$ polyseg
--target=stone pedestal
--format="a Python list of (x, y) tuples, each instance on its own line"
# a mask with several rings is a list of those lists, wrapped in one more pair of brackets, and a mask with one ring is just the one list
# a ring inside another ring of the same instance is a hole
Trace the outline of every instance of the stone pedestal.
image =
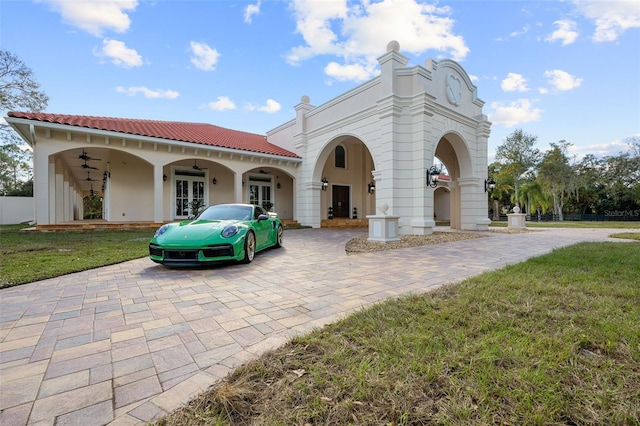
[(514, 213), (510, 214), (507, 214), (508, 220), (508, 229), (526, 229), (526, 224), (525, 219), (527, 215), (520, 213), (520, 208), (516, 205), (513, 209)]
[(368, 241), (373, 241), (386, 243), (391, 242), (400, 241), (398, 224), (399, 216), (392, 216), (386, 215), (388, 208), (388, 204), (384, 203), (378, 207), (382, 213), (381, 215), (367, 215), (366, 217), (369, 223), (369, 236)]

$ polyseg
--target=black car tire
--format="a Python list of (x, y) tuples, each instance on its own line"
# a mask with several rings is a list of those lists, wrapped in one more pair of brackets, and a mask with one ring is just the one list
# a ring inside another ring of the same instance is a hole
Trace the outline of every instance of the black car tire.
[(282, 247), (283, 243), (283, 232), (284, 234), (283, 226), (281, 225), (279, 225), (277, 229), (276, 242), (274, 246), (274, 248), (278, 248)]
[(256, 251), (256, 243), (255, 236), (252, 231), (248, 231), (245, 237), (244, 250), (244, 257), (240, 263), (246, 264), (250, 263), (254, 259)]

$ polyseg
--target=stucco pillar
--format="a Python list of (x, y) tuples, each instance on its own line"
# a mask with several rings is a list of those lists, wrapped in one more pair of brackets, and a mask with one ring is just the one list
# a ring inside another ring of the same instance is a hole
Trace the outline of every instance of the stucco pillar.
[(57, 160), (54, 164), (55, 173), (54, 182), (54, 188), (55, 210), (54, 223), (60, 223), (64, 222), (64, 175), (63, 175), (61, 162)]
[(487, 230), (490, 221), (487, 216), (487, 199), (484, 190), (484, 180), (477, 178), (461, 178), (459, 180), (461, 204), (460, 208), (461, 214), (461, 229), (466, 230)]
[(40, 144), (36, 142), (34, 146), (33, 160), (34, 164), (34, 195), (35, 223), (43, 225), (50, 224), (50, 218), (55, 210), (50, 204), (51, 185), (50, 184), (55, 175), (55, 166), (50, 162), (48, 153), (40, 147)]
[(153, 164), (153, 176), (154, 198), (154, 222), (158, 223), (162, 223), (164, 220), (163, 215), (164, 193), (163, 166), (159, 164)]
[(242, 173), (236, 172), (234, 175), (234, 199), (236, 203), (243, 203), (245, 202), (243, 198), (243, 178)]
[(71, 195), (71, 191), (69, 183), (69, 176), (67, 171), (65, 169), (63, 176), (63, 194), (62, 192), (63, 198), (63, 221), (66, 222), (70, 221), (70, 213)]

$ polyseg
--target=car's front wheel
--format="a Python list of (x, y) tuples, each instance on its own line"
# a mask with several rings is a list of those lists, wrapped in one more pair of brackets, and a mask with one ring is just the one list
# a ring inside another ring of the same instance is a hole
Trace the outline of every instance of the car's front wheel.
[(244, 250), (244, 257), (240, 263), (248, 264), (254, 259), (256, 250), (256, 243), (255, 236), (252, 232), (248, 232), (245, 237)]
[(283, 243), (283, 236), (284, 232), (283, 227), (282, 225), (279, 225), (277, 231), (276, 241), (274, 246), (275, 248), (279, 248), (282, 247)]

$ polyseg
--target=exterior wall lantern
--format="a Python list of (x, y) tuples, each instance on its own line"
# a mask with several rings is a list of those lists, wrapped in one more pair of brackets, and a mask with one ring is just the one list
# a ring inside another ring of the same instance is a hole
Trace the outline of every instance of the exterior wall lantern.
[(485, 192), (492, 191), (495, 189), (496, 185), (495, 181), (491, 178), (487, 179), (489, 180), (485, 180), (485, 187), (484, 185)]
[(368, 193), (370, 194), (374, 193), (375, 189), (376, 189), (375, 184), (376, 183), (372, 182), (368, 184)]
[(328, 181), (326, 177), (324, 177), (321, 182), (322, 182), (322, 189), (323, 191), (327, 190), (328, 186)]
[(426, 182), (427, 186), (434, 188), (437, 186), (439, 180), (439, 176), (441, 172), (440, 168), (439, 170), (435, 165), (426, 171)]
[(217, 185), (217, 179), (214, 177), (212, 180), (212, 184), (215, 185)]
[(167, 181), (168, 178), (166, 174), (163, 174), (163, 181)]

